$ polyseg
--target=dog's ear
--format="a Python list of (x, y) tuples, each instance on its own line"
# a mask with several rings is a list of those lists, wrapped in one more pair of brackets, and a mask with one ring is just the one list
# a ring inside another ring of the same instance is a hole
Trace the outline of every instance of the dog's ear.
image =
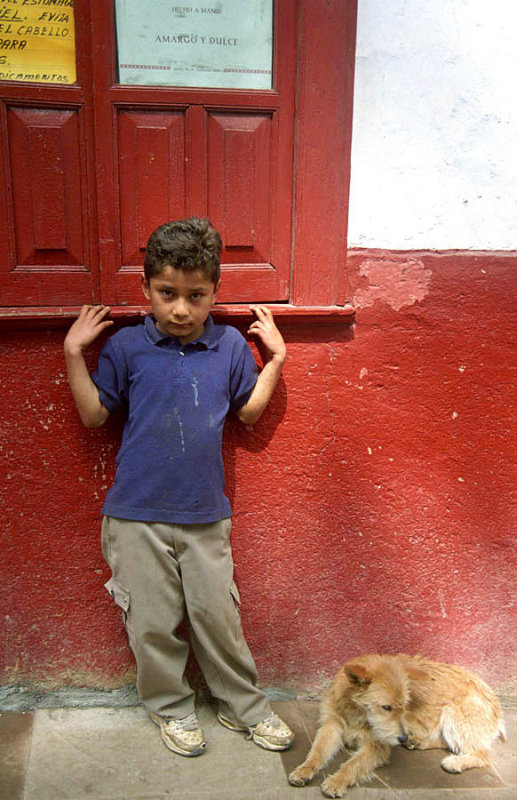
[(424, 670), (420, 668), (412, 666), (408, 666), (406, 670), (408, 675), (411, 680), (419, 681), (429, 677), (428, 673)]
[(346, 674), (349, 680), (353, 685), (364, 688), (371, 683), (371, 676), (366, 667), (361, 664), (352, 662), (345, 665), (344, 668)]

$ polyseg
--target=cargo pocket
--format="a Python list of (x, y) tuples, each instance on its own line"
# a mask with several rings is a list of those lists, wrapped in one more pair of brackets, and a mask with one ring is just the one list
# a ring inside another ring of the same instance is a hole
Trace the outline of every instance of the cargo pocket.
[(237, 586), (233, 580), (232, 583), (230, 587), (230, 593), (235, 603), (237, 610), (240, 611), (241, 600), (239, 592)]
[(241, 618), (240, 608), (241, 602), (239, 591), (235, 582), (232, 582), (230, 586), (230, 594), (233, 602), (235, 613), (233, 629), (233, 633), (237, 641), (243, 638)]
[(112, 577), (105, 584), (106, 589), (114, 601), (121, 609), (123, 613), (124, 623), (127, 629), (127, 619), (130, 606), (130, 592), (119, 582)]

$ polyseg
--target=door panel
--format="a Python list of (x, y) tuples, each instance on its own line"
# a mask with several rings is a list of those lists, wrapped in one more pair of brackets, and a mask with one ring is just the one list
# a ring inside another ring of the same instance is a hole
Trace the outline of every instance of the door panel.
[(52, 265), (56, 269), (69, 264), (77, 265), (84, 262), (82, 230), (77, 221), (81, 219), (80, 149), (77, 113), (69, 110), (54, 110), (23, 108), (8, 109), (8, 129), (9, 133), (14, 217), (16, 241), (17, 266)]
[(3, 194), (2, 234), (0, 244), (2, 267), (4, 271), (2, 291), (4, 305), (27, 305), (66, 301), (76, 297), (88, 300), (91, 294), (91, 283), (88, 266), (87, 225), (86, 210), (88, 206), (83, 171), (82, 135), (79, 109), (21, 107), (6, 105), (6, 116), (3, 177), (5, 181)]
[(229, 113), (225, 114), (210, 114), (208, 122), (208, 183), (209, 187), (208, 212), (213, 223), (221, 233), (225, 247), (223, 259), (226, 263), (253, 262), (269, 262), (271, 254), (271, 192), (272, 188), (271, 161), (271, 146), (272, 128), (270, 115)]
[(123, 111), (118, 116), (118, 152), (122, 246), (122, 271), (142, 269), (144, 251), (150, 234), (163, 221), (184, 216), (186, 204), (185, 169), (185, 115), (180, 112), (136, 111)]
[(223, 267), (223, 279), (219, 299), (225, 302), (248, 302), (263, 299), (284, 300), (288, 298), (289, 259), (274, 251), (274, 201), (277, 191), (274, 163), (277, 113), (246, 112), (212, 113), (208, 115), (208, 216), (221, 234), (224, 244), (222, 257)]

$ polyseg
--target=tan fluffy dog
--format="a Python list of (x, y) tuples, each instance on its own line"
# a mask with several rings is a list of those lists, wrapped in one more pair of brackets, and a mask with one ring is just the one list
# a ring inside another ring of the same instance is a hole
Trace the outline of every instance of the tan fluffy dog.
[(454, 754), (443, 758), (442, 766), (446, 771), (456, 773), (472, 768), (490, 765), (488, 749), (498, 736), (505, 740), (505, 730), (499, 702), (491, 688), (475, 675), (458, 666), (436, 663), (421, 657), (372, 655), (365, 655), (345, 664), (337, 674), (322, 701), (318, 733), (306, 760), (289, 775), (289, 783), (294, 786), (306, 785), (332, 758), (343, 746), (356, 749), (356, 753), (322, 783), (322, 793), (329, 797), (342, 797), (348, 787), (371, 775), (375, 769), (389, 761), (391, 747), (401, 744), (410, 749), (447, 748)]

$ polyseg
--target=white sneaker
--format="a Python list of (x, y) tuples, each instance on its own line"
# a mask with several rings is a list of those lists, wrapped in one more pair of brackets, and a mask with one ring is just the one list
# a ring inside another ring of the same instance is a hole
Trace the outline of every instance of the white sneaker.
[(293, 744), (295, 737), (294, 733), (276, 714), (272, 713), (262, 721), (252, 726), (242, 726), (232, 722), (223, 717), (221, 713), (217, 713), (217, 718), (220, 724), (232, 731), (243, 732), (248, 732), (248, 738), (252, 739), (256, 744), (268, 750), (279, 751), (286, 750)]
[(178, 754), (189, 757), (201, 755), (206, 749), (206, 743), (198, 721), (195, 712), (182, 719), (175, 719), (168, 717), (163, 717), (157, 714), (151, 712), (150, 717), (155, 724), (160, 727), (162, 740), (167, 747), (172, 751)]

